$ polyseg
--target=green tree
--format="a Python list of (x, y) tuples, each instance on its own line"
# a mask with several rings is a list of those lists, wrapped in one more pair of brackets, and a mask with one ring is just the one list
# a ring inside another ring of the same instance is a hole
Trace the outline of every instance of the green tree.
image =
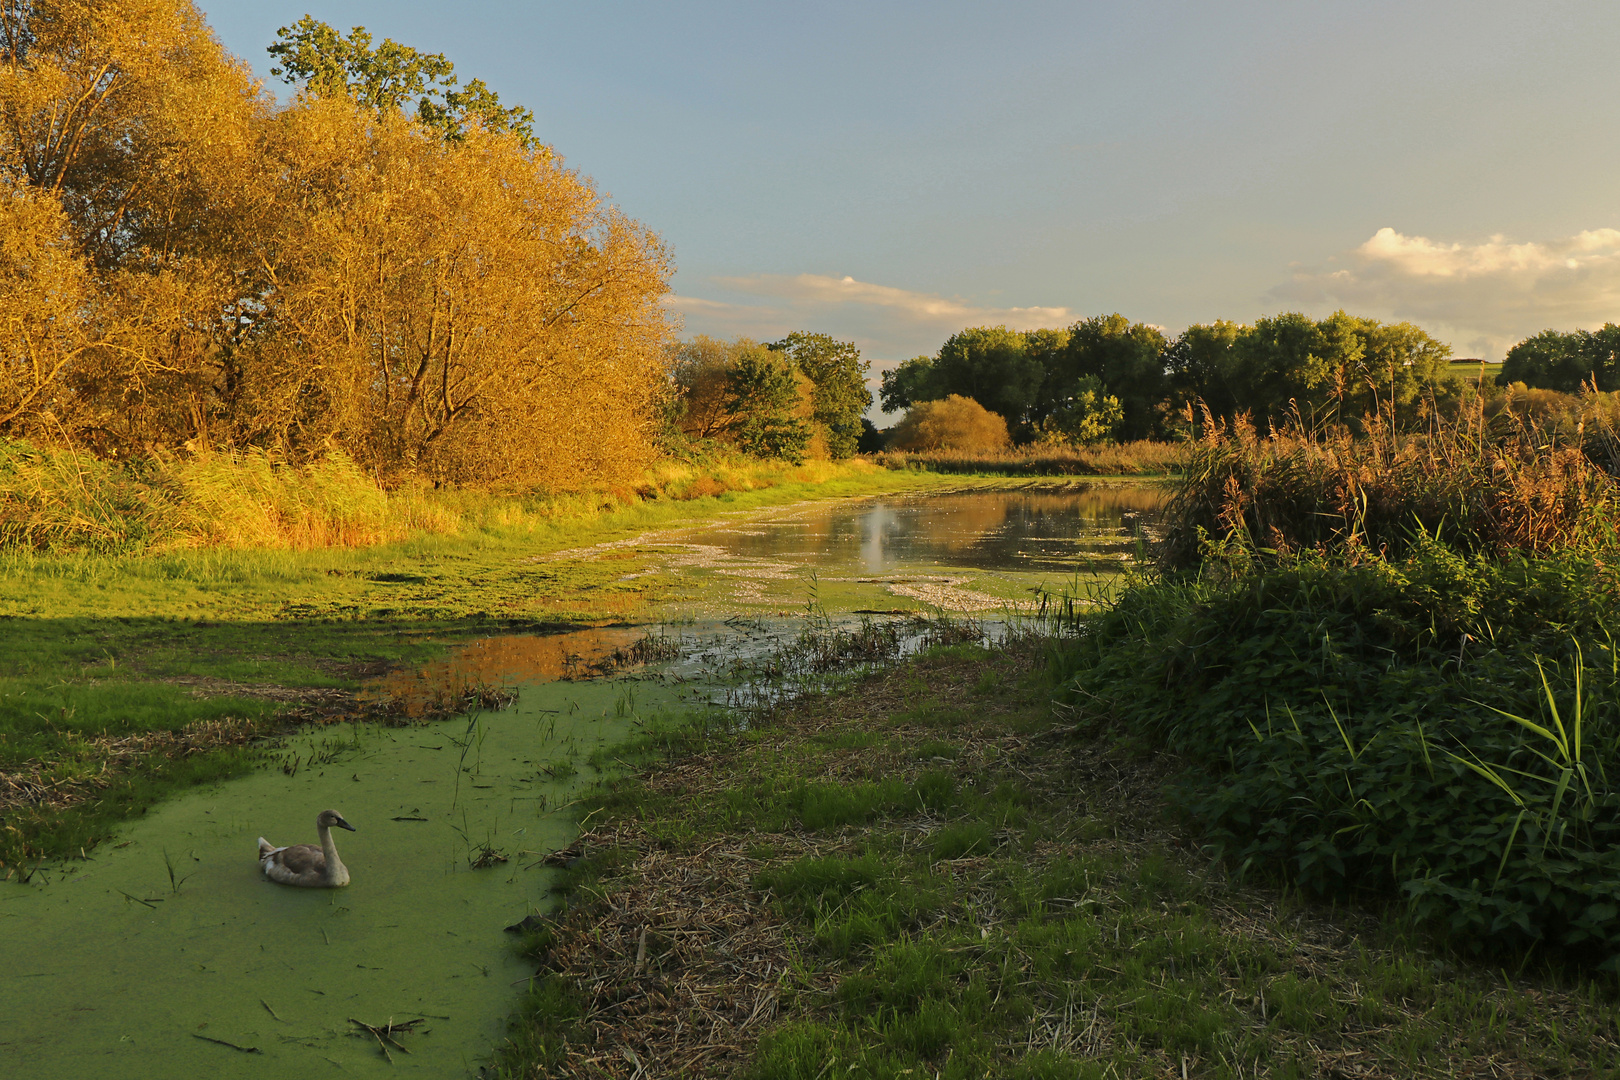
[(1125, 439), (1149, 438), (1156, 433), (1168, 386), (1163, 355), (1167, 341), (1158, 327), (1132, 322), (1119, 313), (1085, 319), (1073, 325), (1048, 402), (1048, 410), (1054, 414), (1070, 406), (1087, 376), (1099, 379), (1108, 392), (1119, 399), (1123, 412), (1118, 436)]
[(1260, 319), (1234, 340), (1231, 382), (1237, 410), (1250, 413), (1261, 424), (1280, 421), (1293, 405), (1297, 405), (1308, 421), (1311, 417), (1313, 403), (1328, 399), (1328, 380), (1337, 358), (1329, 356), (1329, 345), (1317, 323), (1304, 314), (1295, 312)]
[(1520, 381), (1533, 388), (1558, 390), (1567, 393), (1578, 393), (1583, 384), (1595, 383), (1597, 390), (1606, 391), (1620, 390), (1620, 327), (1610, 322), (1595, 332), (1583, 330), (1564, 332), (1548, 329), (1516, 344), (1508, 351), (1503, 369), (1496, 379), (1501, 386)]
[(946, 395), (934, 389), (934, 357), (920, 356), (903, 362), (884, 374), (881, 379), (879, 399), (883, 410), (887, 412), (900, 412), (921, 401), (938, 399)]
[(798, 414), (801, 397), (798, 371), (785, 355), (767, 348), (757, 347), (740, 352), (733, 362), (726, 391), (725, 408), (730, 417), (726, 431), (742, 451), (756, 456), (785, 458), (796, 463), (802, 461), (812, 433), (809, 423)]
[(935, 399), (954, 394), (972, 399), (1014, 424), (1027, 422), (1045, 379), (1045, 372), (1039, 361), (1028, 356), (1026, 335), (1000, 325), (992, 327), (971, 327), (952, 335), (941, 347), (933, 364), (927, 388)]
[(1234, 343), (1244, 328), (1224, 319), (1210, 324), (1196, 324), (1188, 327), (1167, 346), (1164, 356), (1173, 405), (1179, 408), (1196, 401), (1200, 402), (1219, 418), (1230, 419), (1239, 409), (1234, 387)]
[(1123, 421), (1123, 409), (1119, 398), (1107, 393), (1100, 378), (1088, 375), (1081, 378), (1073, 387), (1073, 391), (1057, 410), (1043, 420), (1039, 432), (1039, 439), (1044, 442), (1090, 445), (1115, 437)]
[(768, 348), (787, 357), (792, 365), (811, 381), (812, 421), (824, 431), (829, 454), (836, 461), (856, 454), (862, 432), (861, 418), (874, 399), (864, 380), (871, 364), (862, 361), (857, 347), (851, 342), (839, 341), (825, 334), (794, 332), (782, 340), (769, 344)]
[(481, 79), (473, 79), (460, 88), (452, 63), (440, 53), (424, 53), (386, 38), (376, 47), (365, 27), (353, 27), (347, 39), (327, 24), (306, 15), (295, 24), (278, 30), (278, 41), (266, 50), (279, 62), (270, 72), (290, 84), (301, 82), (316, 96), (347, 95), (363, 106), (383, 112), (402, 110), (414, 102), (418, 120), (454, 142), (461, 139), (469, 125), (475, 123), (491, 133), (513, 133), (528, 150), (536, 147), (533, 112), (520, 106), (505, 107)]

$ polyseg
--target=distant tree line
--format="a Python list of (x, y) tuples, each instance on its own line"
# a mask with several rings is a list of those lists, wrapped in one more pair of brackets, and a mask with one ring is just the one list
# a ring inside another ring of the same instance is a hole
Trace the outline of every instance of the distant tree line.
[(377, 477), (568, 484), (638, 468), (652, 455), (669, 390), (663, 297), (673, 268), (659, 237), (610, 206), (534, 134), (532, 113), (504, 105), (479, 79), (461, 83), (448, 60), (354, 30), (346, 37), (306, 16), (272, 45), (277, 74), (302, 88), (283, 108), (218, 43), (190, 0), (106, 0), (54, 3), (0, 0), (0, 437), (66, 440), (110, 456), (258, 445), (303, 461), (341, 448)]
[(1596, 331), (1580, 330), (1565, 332), (1548, 329), (1522, 341), (1509, 350), (1496, 381), (1504, 386), (1519, 382), (1533, 388), (1575, 393), (1587, 388), (1602, 392), (1620, 391), (1620, 326), (1608, 322)]
[(1112, 314), (1080, 320), (1068, 328), (1016, 332), (1003, 326), (967, 328), (948, 339), (934, 356), (917, 357), (884, 374), (880, 394), (883, 409), (894, 412), (957, 395), (1005, 418), (1015, 441), (1090, 442), (1168, 437), (1179, 432), (1187, 405), (1197, 402), (1224, 420), (1244, 413), (1262, 425), (1296, 414), (1310, 424), (1338, 420), (1353, 424), (1370, 412), (1393, 409), (1399, 418), (1416, 415), (1424, 398), (1455, 393), (1460, 383), (1449, 371), (1450, 349), (1411, 323), (1388, 324), (1339, 312), (1319, 321), (1298, 313), (1285, 313), (1246, 325), (1224, 321), (1190, 326), (1172, 339), (1157, 327)]

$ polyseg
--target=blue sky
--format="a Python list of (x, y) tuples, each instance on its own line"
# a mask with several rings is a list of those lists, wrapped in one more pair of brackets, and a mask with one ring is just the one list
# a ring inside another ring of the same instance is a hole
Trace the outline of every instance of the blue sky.
[(1536, 331), (1620, 320), (1620, 95), (1612, 70), (1620, 35), (1620, 4), (1376, 2), (1250, 3), (638, 3), (202, 0), (220, 40), (269, 81), (266, 45), (305, 12), (346, 32), (352, 26), (451, 58), (462, 78), (481, 77), (507, 101), (534, 109), (539, 135), (672, 246), (678, 266), (671, 305), (691, 332), (771, 338), (802, 328), (855, 340), (878, 368), (927, 352), (967, 324), (1058, 325), (1112, 310), (1175, 330), (1221, 317), (1244, 321), (1287, 309), (1415, 320), (1464, 355), (1498, 359), (1511, 343)]

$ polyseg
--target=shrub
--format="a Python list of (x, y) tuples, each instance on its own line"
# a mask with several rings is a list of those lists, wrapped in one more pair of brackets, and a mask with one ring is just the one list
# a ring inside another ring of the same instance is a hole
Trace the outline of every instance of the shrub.
[(889, 444), (891, 449), (928, 451), (943, 449), (977, 451), (1002, 449), (1010, 444), (1006, 422), (1002, 417), (989, 411), (972, 399), (953, 394), (941, 400), (920, 402), (912, 407), (890, 435)]
[(1060, 668), (1069, 692), (1192, 762), (1175, 799), (1212, 845), (1240, 866), (1274, 869), (1319, 895), (1371, 888), (1404, 894), (1418, 913), (1478, 947), (1578, 946), (1609, 968), (1620, 968), (1620, 663), (1609, 631), (1620, 619), (1620, 575), (1612, 559), (1574, 553), (1490, 560), (1420, 538), (1404, 563), (1372, 559), (1354, 566), (1313, 557), (1250, 570), (1222, 583), (1138, 580), (1082, 637)]

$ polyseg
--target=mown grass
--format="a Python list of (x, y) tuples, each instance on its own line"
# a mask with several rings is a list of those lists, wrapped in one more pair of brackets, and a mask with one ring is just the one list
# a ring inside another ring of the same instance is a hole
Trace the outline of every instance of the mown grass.
[(522, 946), (540, 969), (493, 1071), (502, 1076), (727, 1075), (776, 1080), (845, 1076), (1031, 1077), (1600, 1076), (1620, 1066), (1613, 1022), (1613, 984), (1543, 967), (1513, 977), (1430, 943), (1394, 908), (1322, 908), (1290, 890), (1245, 885), (1203, 856), (1167, 810), (1163, 785), (1181, 764), (1152, 754), (1122, 729), (1053, 722), (1042, 644), (1027, 640), (999, 650), (942, 649), (834, 694), (742, 723), (712, 714), (653, 729), (620, 757), (645, 767), (598, 797), (564, 892), (569, 905)]

